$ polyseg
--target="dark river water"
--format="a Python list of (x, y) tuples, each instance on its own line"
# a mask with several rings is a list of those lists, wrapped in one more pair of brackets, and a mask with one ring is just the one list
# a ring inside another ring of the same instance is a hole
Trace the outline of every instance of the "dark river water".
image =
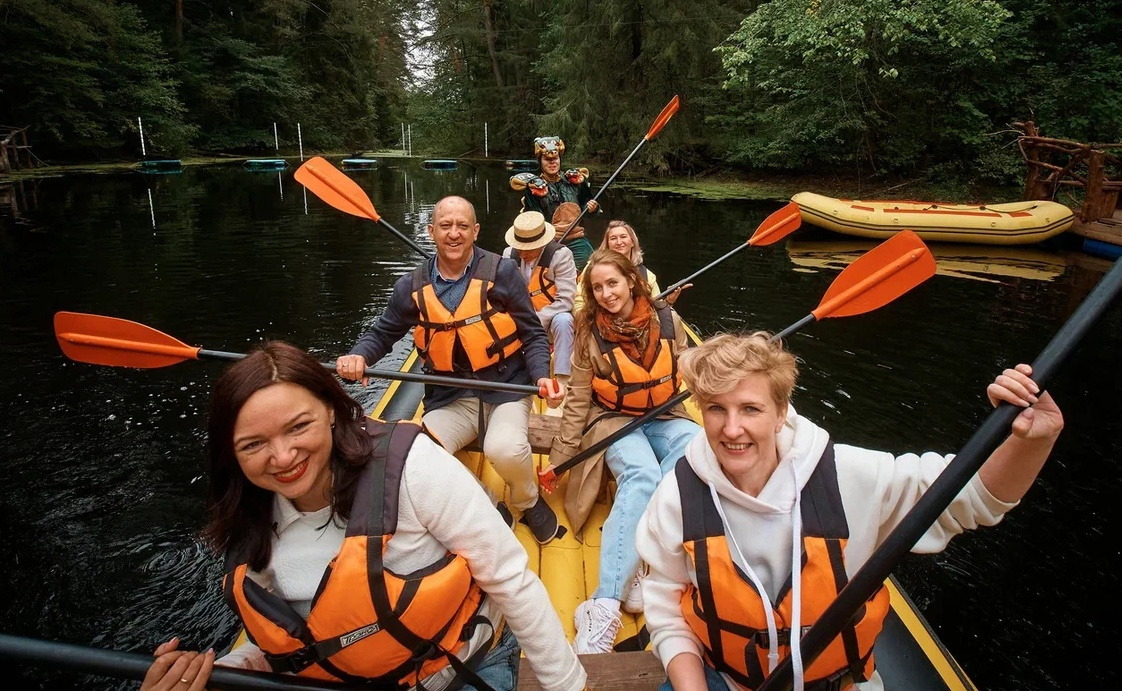
[[(15, 209), (0, 206), (0, 341), (5, 371), (0, 380), (2, 459), (0, 466), (0, 631), (145, 653), (174, 633), (196, 648), (227, 646), (236, 627), (219, 595), (220, 563), (193, 538), (203, 521), (203, 418), (211, 381), (223, 365), (191, 362), (157, 370), (128, 370), (73, 363), (63, 357), (53, 337), (52, 314), (61, 309), (130, 318), (210, 350), (244, 351), (264, 338), (284, 338), (328, 360), (346, 351), (384, 306), (395, 280), (417, 260), (404, 245), (371, 222), (343, 215), (302, 191), (291, 172), (251, 173), (233, 165), (190, 169), (179, 175), (76, 175), (25, 183), (15, 188)], [(1122, 308), (1115, 306), (1057, 376), (1052, 388), (1068, 422), (1056, 451), (1023, 504), (996, 527), (957, 538), (943, 555), (910, 557), (896, 572), (948, 648), (982, 689), (1117, 688), (1122, 677), (1112, 660), (1122, 633), (1106, 602), (1119, 588), (1120, 409), (1119, 360), (1122, 356)], [(934, 246), (945, 274), (873, 314), (813, 324), (791, 340), (803, 370), (794, 405), (841, 441), (894, 451), (957, 451), (989, 411), (983, 389), (1004, 364), (1032, 360), (1096, 281), (1105, 263), (1058, 250), (949, 249)], [(802, 229), (785, 244), (747, 250), (703, 277), (678, 303), (679, 312), (705, 336), (721, 330), (781, 329), (813, 309), (840, 268), (867, 246)], [(778, 203), (702, 200), (617, 188), (605, 195), (606, 214), (586, 223), (596, 241), (610, 218), (625, 218), (638, 229), (651, 267), (665, 286), (741, 243)], [(453, 192), (470, 198), (480, 214), (482, 246), (496, 251), (520, 203), (500, 166), (427, 172), (415, 161), (389, 161), (375, 171), (352, 173), (390, 223), (427, 245), (424, 227), (436, 199)], [(14, 684), (28, 688), (126, 689), (129, 684), (17, 667)], [(355, 392), (369, 410), (385, 386)], [(398, 365), (411, 347), (405, 341), (382, 364)]]

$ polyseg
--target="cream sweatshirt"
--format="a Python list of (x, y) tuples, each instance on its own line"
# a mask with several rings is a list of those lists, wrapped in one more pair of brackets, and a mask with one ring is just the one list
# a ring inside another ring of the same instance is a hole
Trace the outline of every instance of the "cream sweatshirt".
[[(699, 477), (714, 489), (726, 518), (726, 533), (731, 533), (772, 601), (792, 571), (792, 513), (796, 496), (816, 467), (830, 437), (826, 431), (799, 415), (789, 404), (787, 418), (777, 440), (781, 463), (756, 498), (738, 490), (725, 476), (703, 432), (695, 437), (686, 449), (686, 460)], [(934, 453), (894, 455), (835, 443), (838, 482), (850, 534), (845, 550), (846, 572), (851, 578), (954, 457)], [(650, 574), (642, 583), (646, 619), (654, 651), (665, 667), (679, 653), (702, 655), (703, 648), (681, 614), (679, 601), (689, 582), (696, 585), (696, 576), (682, 547), (682, 513), (675, 473), (669, 473), (661, 482), (638, 526), (636, 541), (639, 554), (650, 567)], [(955, 535), (982, 525), (995, 525), (1013, 505), (995, 499), (976, 475), (912, 549), (916, 553), (940, 552)], [(861, 691), (879, 691), (883, 686), (876, 674), (870, 681), (860, 685)], [(747, 573), (748, 568), (732, 550), (738, 566)], [(726, 675), (726, 681), (732, 689), (739, 688)]]
[[(462, 464), (424, 434), (416, 438), (407, 459), (400, 489), (398, 531), (387, 544), (385, 566), (398, 573), (408, 573), (429, 565), (451, 551), (465, 558), (475, 579), (486, 594), (482, 613), (494, 622), (507, 621), (543, 688), (552, 691), (578, 691), (585, 686), (586, 674), (569, 644), (543, 584), (528, 567), (528, 556), (478, 483)], [(250, 572), (250, 577), (288, 602), (305, 617), (326, 567), (339, 550), (345, 535), (345, 525), (327, 524), (330, 508), (307, 514), (300, 513), (287, 499), (275, 494), (274, 512), (277, 522), (271, 564), (261, 573)], [(227, 666), (270, 671), (262, 651), (252, 644), (244, 644), (217, 662)], [(460, 657), (491, 643), (492, 631), (481, 625)], [(425, 679), (425, 686), (433, 691), (444, 689), (453, 675), (450, 667)]]

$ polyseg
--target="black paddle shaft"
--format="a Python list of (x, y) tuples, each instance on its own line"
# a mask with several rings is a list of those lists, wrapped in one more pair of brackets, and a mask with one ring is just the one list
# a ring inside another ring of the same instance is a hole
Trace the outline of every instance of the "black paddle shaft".
[[(457, 377), (424, 374), (411, 372), (384, 370), (369, 367), (364, 369), (364, 375), (374, 378), (421, 383), (437, 386), (512, 393), (518, 393), (526, 395), (539, 395), (541, 390), (538, 386), (523, 384), (515, 384)], [(197, 354), (197, 358), (231, 361), (243, 360), (247, 354), (231, 352), (200, 349)], [(332, 372), (336, 372), (336, 363), (320, 362), (321, 367)]]
[[(152, 655), (90, 647), (5, 634), (0, 634), (0, 658), (7, 658), (21, 664), (73, 672), (126, 679), (143, 680), (153, 661)], [(206, 688), (230, 691), (337, 691), (360, 688), (284, 675), (239, 670), (214, 666)]]
[(714, 261), (685, 278), (678, 281), (670, 286), (655, 297), (656, 300), (664, 298), (682, 286), (723, 262), (749, 246), (747, 242), (740, 245)]
[[(801, 640), (802, 664), (807, 668), (850, 621), (858, 610), (875, 592), (897, 564), (911, 549), (976, 473), (992, 452), (1009, 433), (1011, 424), (1023, 408), (1003, 402), (991, 413), (931, 486), (844, 588)], [(1122, 289), (1122, 262), (1118, 260), (1043, 350), (1033, 364), (1033, 379), (1043, 391), (1057, 368), (1066, 360)], [(787, 656), (756, 691), (785, 691), (792, 686), (792, 663)]]

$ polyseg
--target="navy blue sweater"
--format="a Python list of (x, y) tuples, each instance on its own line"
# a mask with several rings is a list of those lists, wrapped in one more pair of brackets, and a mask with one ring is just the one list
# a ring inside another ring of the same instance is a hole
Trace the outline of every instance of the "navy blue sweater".
[[(538, 379), (550, 376), (550, 355), (548, 339), (530, 300), (527, 284), (512, 259), (499, 260), (495, 282), (488, 291), (488, 299), (494, 308), (511, 316), (515, 322), (522, 347), (502, 363), (485, 368), (474, 375), (480, 379), (517, 384), (536, 384)], [(362, 335), (349, 354), (363, 355), (368, 367), (379, 360), (418, 323), (420, 315), (412, 294), (412, 271), (398, 278), (386, 309), (369, 330)], [(480, 395), (485, 403), (499, 404), (523, 398), (523, 394), (500, 392), (484, 392), (456, 387), (426, 386), (424, 402), (426, 410), (434, 410), (449, 404), (461, 397)], [(465, 353), (457, 346), (454, 357), (459, 369), (471, 371)], [(471, 263), (463, 278), (466, 285), (471, 270), (487, 251), (476, 246)], [(435, 266), (430, 267), (434, 279), (437, 274)]]

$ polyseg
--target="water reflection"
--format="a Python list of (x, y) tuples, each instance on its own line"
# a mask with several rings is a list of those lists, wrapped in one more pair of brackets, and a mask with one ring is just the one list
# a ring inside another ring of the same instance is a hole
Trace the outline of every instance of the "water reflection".
[[(54, 342), (50, 317), (60, 308), (131, 318), (206, 348), (243, 352), (264, 338), (284, 338), (327, 360), (345, 352), (385, 306), (396, 279), (417, 264), (413, 251), (373, 222), (344, 215), (315, 198), (292, 194), (291, 168), (275, 179), (231, 165), (187, 169), (182, 175), (149, 177), (137, 174), (75, 175), (9, 186), (0, 196), (0, 339), (7, 369), (0, 381), (5, 456), (0, 485), (0, 546), (11, 559), (0, 578), (0, 620), (7, 632), (146, 652), (173, 633), (193, 647), (225, 646), (234, 623), (218, 593), (220, 561), (200, 549), (193, 537), (203, 521), (202, 418), (217, 363), (189, 363), (145, 372), (67, 363)], [(981, 688), (1112, 687), (1120, 675), (1108, 662), (1122, 631), (1101, 602), (1119, 583), (1116, 552), (1103, 539), (1118, 527), (1117, 438), (1122, 435), (1114, 373), (1122, 346), (1122, 310), (1116, 307), (1058, 375), (1053, 389), (1069, 425), (1036, 487), (1000, 527), (961, 537), (938, 558), (911, 557), (897, 571), (944, 641)], [(897, 452), (928, 449), (954, 452), (986, 415), (983, 386), (1006, 363), (1034, 357), (1101, 274), (1104, 261), (1031, 249), (1013, 255), (934, 247), (944, 272), (903, 298), (863, 317), (823, 321), (792, 338), (803, 371), (794, 405), (842, 441)], [(705, 335), (721, 330), (780, 329), (814, 309), (839, 268), (861, 249), (848, 244), (813, 244), (801, 230), (788, 243), (745, 250), (703, 276), (678, 302), (679, 312)], [(590, 241), (597, 245), (609, 219), (624, 218), (637, 228), (651, 268), (667, 286), (743, 243), (777, 204), (741, 201), (711, 202), (667, 194), (608, 190), (602, 212), (584, 220)], [(460, 193), (475, 204), (481, 225), (480, 245), (496, 251), (521, 204), (501, 166), (462, 166), (455, 171), (424, 170), (416, 160), (384, 159), (377, 169), (351, 172), (389, 223), (431, 249), (425, 226), (440, 195)], [(119, 688), (112, 682), (20, 670), (16, 684), (41, 688)], [(369, 411), (387, 384), (375, 381), (368, 389), (347, 385)], [(389, 368), (403, 362), (411, 346), (406, 339), (380, 365)]]

